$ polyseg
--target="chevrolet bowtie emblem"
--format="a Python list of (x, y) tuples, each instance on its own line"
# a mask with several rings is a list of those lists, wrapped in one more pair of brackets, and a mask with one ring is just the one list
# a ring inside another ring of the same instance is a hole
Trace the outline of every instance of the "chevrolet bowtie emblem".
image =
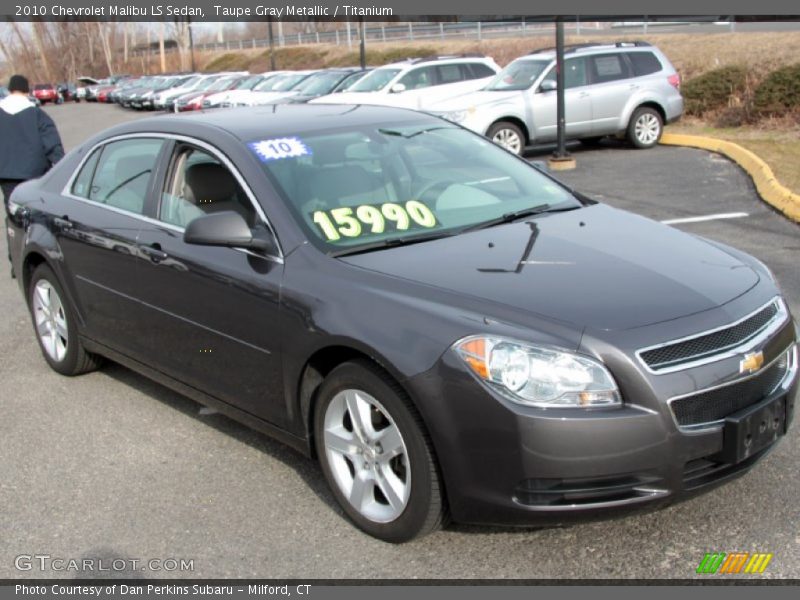
[(740, 362), (740, 373), (753, 373), (759, 370), (763, 366), (764, 360), (763, 352), (759, 351), (760, 352), (746, 354)]

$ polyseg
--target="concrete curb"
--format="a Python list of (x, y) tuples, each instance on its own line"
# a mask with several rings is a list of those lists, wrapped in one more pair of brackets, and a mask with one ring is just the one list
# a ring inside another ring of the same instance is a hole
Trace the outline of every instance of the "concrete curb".
[(769, 166), (757, 155), (735, 143), (708, 137), (679, 134), (663, 133), (660, 143), (665, 145), (688, 146), (707, 150), (727, 156), (745, 170), (752, 178), (759, 194), (763, 200), (781, 212), (793, 221), (800, 223), (800, 196), (782, 185), (775, 177)]

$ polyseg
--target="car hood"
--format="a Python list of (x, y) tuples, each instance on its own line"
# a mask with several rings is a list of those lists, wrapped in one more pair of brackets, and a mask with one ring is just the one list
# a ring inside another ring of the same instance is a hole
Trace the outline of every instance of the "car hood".
[(427, 242), (345, 257), (341, 259), (352, 265), (482, 299), (487, 301), (486, 313), (491, 317), (491, 304), (498, 303), (551, 319), (597, 330), (624, 330), (671, 320), (718, 307), (741, 295), (758, 283), (760, 277), (748, 265), (706, 241), (673, 228), (627, 212), (599, 204), (574, 211), (544, 214), (533, 219)]

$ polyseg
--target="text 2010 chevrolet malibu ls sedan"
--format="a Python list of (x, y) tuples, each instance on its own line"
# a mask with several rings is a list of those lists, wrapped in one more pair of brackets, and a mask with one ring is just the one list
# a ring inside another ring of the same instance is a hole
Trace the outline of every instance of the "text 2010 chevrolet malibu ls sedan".
[(384, 540), (403, 541), (433, 530), (449, 516), (460, 522), (504, 524), (564, 523), (580, 515), (609, 515), (661, 505), (740, 474), (769, 452), (791, 422), (798, 384), (796, 330), (786, 304), (767, 267), (745, 253), (589, 200), (482, 137), (435, 117), (389, 107), (283, 106), (137, 121), (109, 130), (78, 147), (42, 179), (20, 186), (12, 199), (9, 232), (14, 266), (46, 361), (67, 376), (87, 371), (107, 356), (318, 458), (334, 494), (348, 516), (365, 531)]

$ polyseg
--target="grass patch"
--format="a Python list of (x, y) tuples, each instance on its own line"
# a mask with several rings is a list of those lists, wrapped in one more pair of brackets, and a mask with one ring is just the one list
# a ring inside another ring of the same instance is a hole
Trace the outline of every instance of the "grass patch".
[(717, 128), (699, 120), (688, 119), (668, 127), (667, 132), (713, 137), (733, 142), (755, 153), (768, 164), (781, 184), (796, 193), (800, 193), (800, 171), (797, 167), (800, 162), (800, 127), (778, 121), (767, 126), (755, 127)]
[(204, 66), (203, 70), (207, 72), (226, 71), (232, 71), (247, 70), (250, 63), (250, 57), (243, 53), (226, 53), (213, 59)]

